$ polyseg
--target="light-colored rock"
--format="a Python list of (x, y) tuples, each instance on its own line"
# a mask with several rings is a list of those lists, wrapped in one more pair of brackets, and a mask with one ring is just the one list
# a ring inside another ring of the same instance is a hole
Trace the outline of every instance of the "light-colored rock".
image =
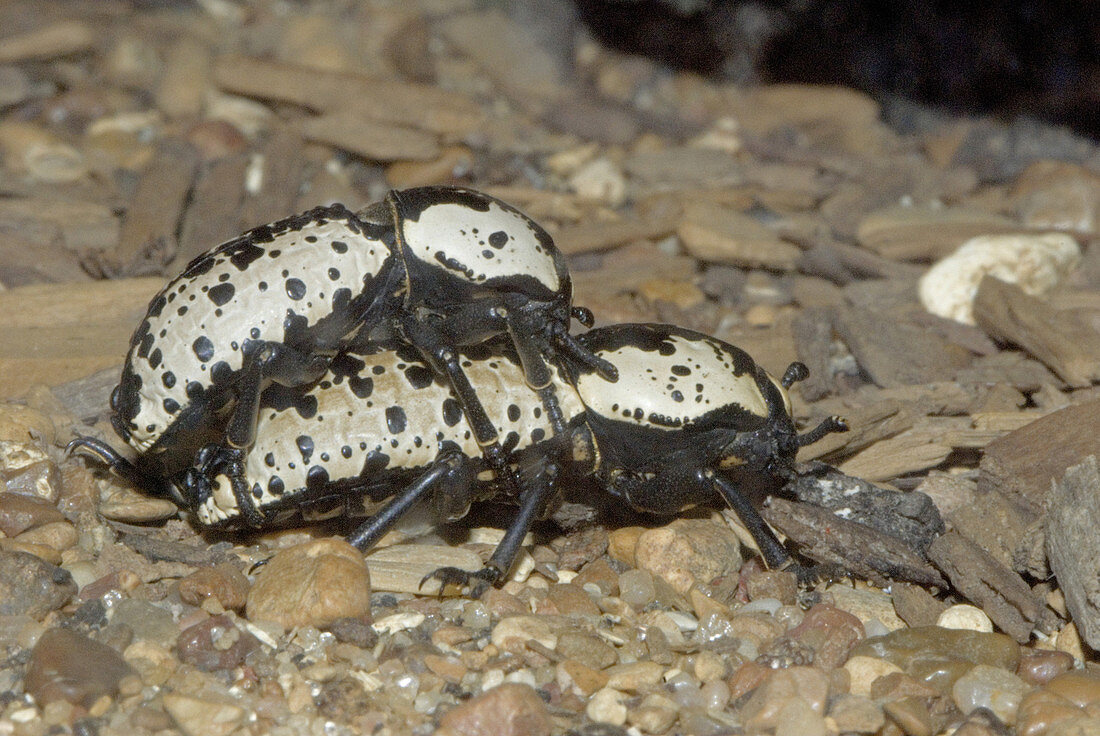
[(240, 725), (245, 715), (245, 711), (242, 707), (229, 703), (171, 693), (163, 695), (164, 708), (178, 728), (187, 736), (227, 736)]
[(737, 538), (729, 528), (707, 520), (679, 519), (663, 527), (646, 531), (639, 536), (634, 555), (639, 568), (660, 576), (679, 593), (686, 593), (694, 584), (706, 584), (718, 577), (735, 573), (740, 569), (740, 545)]
[(523, 651), (528, 640), (534, 640), (549, 649), (554, 649), (557, 645), (558, 638), (544, 616), (526, 615), (504, 617), (493, 629), (491, 635), (491, 640), (493, 644), (502, 649), (513, 651)]
[(984, 611), (974, 606), (967, 604), (958, 604), (950, 607), (941, 613), (937, 620), (936, 625), (944, 628), (988, 632), (993, 632), (993, 626), (991, 621)]
[(297, 545), (280, 551), (262, 568), (247, 597), (246, 610), (248, 619), (274, 621), (287, 628), (298, 626), (324, 627), (339, 618), (368, 616), (370, 612), (370, 577), (361, 552), (340, 538), (323, 538)]
[(552, 723), (545, 704), (532, 688), (523, 684), (505, 683), (463, 703), (444, 714), (440, 720), (436, 736), (548, 736), (551, 731)]
[(607, 158), (601, 157), (582, 165), (569, 179), (569, 186), (576, 194), (587, 199), (597, 200), (613, 207), (619, 207), (626, 197), (626, 182), (622, 170)]
[(977, 665), (956, 681), (952, 689), (952, 697), (962, 713), (967, 714), (977, 708), (987, 708), (1008, 725), (1015, 724), (1020, 703), (1031, 687), (1016, 675), (1006, 670), (986, 665)]
[(986, 274), (1017, 285), (1027, 294), (1040, 295), (1049, 291), (1076, 267), (1080, 259), (1080, 248), (1072, 237), (1057, 232), (1040, 235), (989, 235), (972, 238), (950, 255), (939, 261), (922, 276), (919, 283), (919, 295), (922, 304), (930, 313), (968, 324), (975, 324), (973, 305), (979, 283)]
[(585, 714), (593, 721), (610, 724), (616, 726), (621, 726), (625, 724), (628, 712), (625, 702), (626, 698), (625, 694), (611, 688), (603, 688), (592, 695), (585, 709)]
[(850, 682), (849, 690), (854, 695), (870, 696), (871, 684), (879, 677), (896, 672), (902, 672), (901, 668), (891, 662), (875, 657), (858, 655), (850, 658), (844, 665), (844, 669), (848, 671)]

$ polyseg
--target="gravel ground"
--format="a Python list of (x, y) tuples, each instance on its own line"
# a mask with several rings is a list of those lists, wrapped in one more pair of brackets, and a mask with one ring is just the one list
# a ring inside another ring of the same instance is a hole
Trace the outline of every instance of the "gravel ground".
[[(888, 109), (852, 90), (809, 86), (739, 87), (669, 70), (603, 49), (567, 20), (462, 0), (408, 2), (75, 3), (25, 1), (0, 5), (0, 578), (0, 735), (109, 734), (686, 734), (1079, 735), (1100, 733), (1100, 512), (1096, 503), (1100, 362), (1100, 146), (1063, 130), (1025, 121), (951, 119), (897, 102)], [(492, 507), (445, 528), (416, 512), (366, 557), (323, 526), (247, 536), (198, 535), (170, 502), (145, 496), (62, 449), (77, 432), (117, 442), (106, 421), (109, 391), (150, 296), (197, 253), (251, 226), (336, 200), (357, 208), (397, 186), (464, 183), (508, 200), (545, 225), (570, 260), (578, 303), (592, 309), (600, 324), (662, 320), (710, 333), (743, 347), (775, 375), (800, 358), (813, 374), (792, 393), (800, 425), (842, 413), (854, 430), (803, 449), (807, 479), (764, 509), (766, 518), (812, 561), (842, 564), (854, 577), (800, 589), (791, 573), (765, 570), (732, 512), (703, 508), (680, 520), (628, 518), (612, 509), (570, 507), (532, 533), (507, 582), (476, 600), (419, 589), (423, 575), (444, 564), (475, 569), (501, 538)]]

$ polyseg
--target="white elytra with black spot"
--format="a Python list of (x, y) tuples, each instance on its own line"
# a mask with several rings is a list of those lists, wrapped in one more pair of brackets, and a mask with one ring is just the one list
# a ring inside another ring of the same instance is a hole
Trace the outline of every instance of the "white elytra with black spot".
[[(142, 382), (139, 409), (133, 419), (130, 444), (142, 451), (149, 448), (190, 401), (185, 390), (190, 381), (209, 387), (212, 367), (223, 361), (234, 372), (243, 366), (241, 348), (247, 339), (284, 342), (284, 322), (290, 310), (306, 318), (310, 326), (333, 311), (333, 295), (340, 289), (349, 289), (353, 297), (364, 291), (364, 279), (376, 275), (391, 254), (384, 242), (367, 237), (344, 209), (330, 211), (336, 215), (295, 218), (294, 225), (271, 231), (274, 239), (254, 244), (263, 251), (241, 269), (230, 255), (211, 250), (212, 268), (198, 276), (183, 274), (172, 281), (159, 293), (166, 301), (158, 316), (148, 316), (148, 333), (153, 339), (141, 358), (136, 343), (127, 359)], [(179, 335), (200, 335), (195, 341), (180, 341)]]
[[(407, 219), (400, 224), (405, 242), (416, 258), (445, 267), (455, 276), (475, 283), (522, 274), (533, 277), (554, 293), (562, 287), (553, 253), (543, 247), (536, 230), (537, 226), (523, 214), (492, 199), (487, 199), (488, 209), (484, 213), (458, 203), (441, 203), (425, 208), (415, 220)], [(435, 259), (439, 252), (473, 272), (469, 273)]]
[[(738, 404), (747, 412), (760, 417), (768, 417), (769, 407), (749, 366), (738, 369), (737, 360), (723, 343), (706, 338), (691, 339), (672, 333), (663, 341), (673, 348), (666, 353), (629, 344), (610, 350), (596, 351), (597, 355), (617, 366), (622, 377), (617, 383), (608, 383), (595, 374), (581, 375), (576, 388), (590, 409), (602, 415), (645, 426), (674, 431), (677, 425), (686, 425), (710, 411)], [(788, 393), (772, 377), (768, 377), (780, 390), (788, 415), (791, 409)], [(660, 422), (652, 422), (654, 416), (665, 418)]]
[[(310, 469), (320, 465), (332, 481), (359, 477), (369, 456), (382, 453), (389, 457), (387, 469), (427, 467), (435, 460), (444, 442), (454, 443), (469, 458), (482, 454), (452, 393), (438, 378), (426, 383), (408, 378), (408, 368), (415, 366), (423, 376), (427, 369), (423, 364), (398, 358), (394, 353), (381, 353), (371, 356), (358, 356), (367, 363), (358, 376), (371, 378), (372, 387), (368, 396), (357, 396), (347, 378), (335, 383), (336, 377), (330, 372), (305, 395), (317, 398), (317, 412), (307, 419), (293, 408), (281, 410), (260, 409), (255, 444), (248, 453), (244, 473), (259, 509), (305, 489)], [(504, 443), (515, 432), (520, 449), (552, 435), (553, 430), (537, 394), (526, 387), (522, 368), (504, 358), (463, 361), (465, 371)], [(240, 514), (226, 477), (220, 475), (212, 484), (212, 494), (195, 512), (202, 524), (222, 524)], [(554, 385), (566, 423), (585, 409), (574, 389), (555, 373)], [(277, 477), (282, 485), (282, 493), (272, 493), (272, 479)], [(393, 411), (399, 407), (404, 420), (400, 422)], [(313, 448), (306, 459), (302, 447)]]

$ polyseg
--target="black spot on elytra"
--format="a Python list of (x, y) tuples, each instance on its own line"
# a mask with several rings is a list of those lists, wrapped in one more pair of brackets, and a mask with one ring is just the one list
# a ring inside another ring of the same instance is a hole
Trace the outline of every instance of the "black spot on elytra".
[(203, 254), (196, 258), (190, 263), (181, 276), (181, 278), (188, 279), (193, 279), (208, 272), (215, 266), (216, 262), (214, 256), (210, 254)]
[(531, 435), (531, 439), (533, 443), (537, 443), (541, 441), (545, 438), (545, 430), (540, 427), (532, 430)]
[(219, 361), (211, 367), (211, 379), (213, 383), (219, 385), (228, 383), (234, 378), (234, 371), (226, 361)]
[(339, 254), (343, 254), (347, 252), (348, 248), (347, 244), (342, 241), (332, 241), (331, 246), (333, 251)]
[(461, 420), (463, 415), (461, 406), (458, 401), (453, 398), (448, 398), (443, 402), (442, 411), (442, 417), (444, 422), (448, 427), (452, 427), (458, 424)]
[(684, 399), (682, 392), (678, 390), (675, 390), (670, 393), (672, 399), (677, 402), (682, 402)]
[(356, 376), (351, 376), (348, 381), (348, 385), (353, 394), (358, 398), (365, 399), (369, 397), (373, 391), (373, 379), (368, 376), (364, 377)]
[(194, 401), (202, 397), (204, 393), (204, 388), (202, 384), (196, 381), (192, 381), (187, 384), (185, 391), (189, 400)]
[[(141, 337), (138, 345), (137, 356), (141, 358), (145, 358), (147, 357), (155, 339), (153, 335), (147, 332)], [(147, 322), (146, 324), (146, 330), (147, 328)]]
[(406, 379), (413, 388), (419, 390), (431, 385), (433, 381), (433, 374), (427, 367), (420, 365), (409, 365), (404, 372)]
[(311, 419), (316, 415), (318, 408), (318, 401), (316, 396), (304, 393), (299, 389), (283, 386), (279, 384), (273, 384), (264, 391), (263, 400), (265, 406), (281, 411), (293, 408), (302, 419)]
[(235, 287), (229, 283), (220, 283), (209, 290), (207, 294), (208, 298), (218, 307), (223, 306), (231, 300), (235, 293)]
[(260, 500), (263, 498), (263, 491), (259, 483), (255, 483), (251, 489), (251, 494), (255, 500)]
[(503, 248), (508, 242), (509, 238), (506, 232), (502, 231), (496, 231), (488, 236), (488, 244), (494, 248), (499, 249)]
[(494, 258), (495, 254), (492, 250), (486, 249), (482, 251), (482, 257), (486, 259), (490, 259)]
[(275, 463), (274, 453), (268, 452), (264, 457), (264, 462), (267, 467), (274, 467)]
[(391, 458), (386, 454), (378, 450), (373, 450), (366, 456), (363, 467), (360, 473), (360, 477), (369, 477), (387, 468)]
[(285, 485), (282, 479), (278, 476), (272, 476), (268, 482), (268, 490), (271, 495), (276, 496), (280, 496), (284, 493)]
[(386, 370), (385, 366), (381, 365), (376, 365), (372, 367), (372, 373), (375, 375), (380, 375), (384, 374)]
[(176, 382), (176, 378), (175, 374), (171, 371), (166, 371), (162, 376), (161, 380), (165, 388), (171, 388), (175, 386)]
[(665, 356), (673, 355), (676, 351), (676, 347), (672, 342), (666, 341), (662, 341), (658, 347), (658, 351), (660, 355)]
[(295, 441), (297, 446), (301, 454), (304, 463), (309, 463), (310, 460), (314, 451), (314, 443), (312, 437), (305, 435), (299, 435)]
[(192, 348), (199, 361), (205, 363), (212, 359), (214, 352), (214, 345), (208, 337), (204, 336), (199, 336), (193, 343)]
[(506, 436), (501, 446), (504, 453), (511, 453), (518, 445), (520, 438), (517, 432), (511, 430)]
[(507, 416), (510, 421), (515, 422), (519, 420), (521, 415), (521, 412), (518, 406), (514, 404), (510, 404), (507, 408)]
[(158, 295), (151, 303), (147, 315), (150, 318), (156, 318), (160, 316), (164, 307), (168, 301), (164, 295)]
[(324, 467), (317, 465), (313, 465), (307, 472), (307, 478), (306, 487), (310, 490), (320, 490), (328, 483), (330, 479), (327, 471)]
[(178, 402), (171, 398), (165, 398), (162, 403), (164, 410), (169, 414), (175, 414), (180, 410), (180, 406)]
[(300, 300), (306, 295), (306, 286), (304, 282), (296, 278), (288, 278), (285, 283), (286, 292), (288, 297), (293, 300)]
[(385, 409), (385, 414), (388, 428), (391, 433), (398, 434), (404, 432), (407, 426), (407, 418), (404, 411), (401, 407), (393, 406)]
[(149, 354), (149, 362), (150, 368), (155, 369), (159, 367), (163, 358), (160, 348), (156, 348)]
[(332, 267), (330, 267), (327, 272), (328, 276), (330, 280), (335, 281), (339, 279), (341, 275), (339, 269)]
[(691, 374), (691, 370), (689, 367), (682, 365), (673, 365), (670, 370), (674, 375), (683, 377)]
[(348, 445), (344, 445), (341, 449), (341, 454), (346, 460), (352, 457), (353, 452), (352, 448)]
[(239, 271), (244, 271), (253, 262), (261, 257), (264, 253), (264, 249), (259, 247), (253, 243), (247, 242), (243, 242), (239, 247), (229, 258), (231, 264)]

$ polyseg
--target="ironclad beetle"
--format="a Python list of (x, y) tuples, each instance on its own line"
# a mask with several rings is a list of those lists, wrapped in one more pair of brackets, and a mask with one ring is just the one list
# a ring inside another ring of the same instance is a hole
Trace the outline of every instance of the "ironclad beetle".
[[(847, 426), (835, 416), (802, 435), (795, 430), (787, 388), (807, 374), (803, 364), (791, 364), (781, 381), (771, 377), (740, 349), (714, 338), (673, 326), (634, 324), (595, 329), (578, 337), (584, 347), (620, 368), (621, 380), (610, 385), (588, 367), (571, 363), (551, 377), (562, 408), (563, 432), (548, 418), (537, 395), (525, 385), (523, 367), (506, 345), (465, 351), (462, 366), (491, 415), (498, 418), (498, 432), (522, 483), (518, 512), (484, 570), (471, 574), (446, 567), (435, 574), (445, 582), (474, 583), (475, 588), (499, 581), (511, 565), (530, 523), (554, 504), (562, 489), (588, 479), (639, 511), (668, 515), (722, 499), (739, 515), (756, 540), (769, 567), (789, 565), (790, 557), (753, 506), (793, 476), (796, 449)], [(338, 358), (322, 380), (310, 388), (273, 387), (264, 393), (256, 443), (243, 468), (254, 504), (275, 524), (304, 513), (360, 514), (373, 513), (349, 538), (366, 551), (418, 498), (429, 498), (441, 518), (461, 518), (472, 501), (507, 494), (493, 479), (452, 393), (411, 350)], [(207, 457), (178, 481), (176, 500), (205, 527), (240, 527), (242, 512), (216, 457)]]
[[(458, 363), (455, 350), (503, 333), (509, 335), (523, 364), (526, 384), (538, 392), (551, 419), (560, 415), (545, 357), (579, 362), (614, 381), (615, 367), (592, 356), (568, 332), (571, 317), (591, 326), (591, 313), (571, 306), (572, 286), (562, 255), (542, 228), (514, 208), (485, 194), (457, 187), (427, 187), (390, 192), (386, 199), (355, 214), (341, 205), (322, 207), (250, 231), (199, 256), (154, 298), (133, 337), (120, 380), (111, 398), (113, 427), (139, 454), (132, 464), (105, 443), (88, 438), (76, 439), (69, 448), (98, 457), (140, 487), (158, 489), (167, 477), (192, 464), (198, 450), (215, 445), (225, 468), (239, 468), (253, 441), (260, 392), (271, 383), (296, 387), (317, 380), (339, 350), (366, 353), (410, 343), (454, 389), (483, 451), (496, 471), (508, 479), (509, 471), (494, 427)], [(231, 470), (242, 511), (253, 524), (263, 524), (263, 516), (250, 507), (247, 488)]]

